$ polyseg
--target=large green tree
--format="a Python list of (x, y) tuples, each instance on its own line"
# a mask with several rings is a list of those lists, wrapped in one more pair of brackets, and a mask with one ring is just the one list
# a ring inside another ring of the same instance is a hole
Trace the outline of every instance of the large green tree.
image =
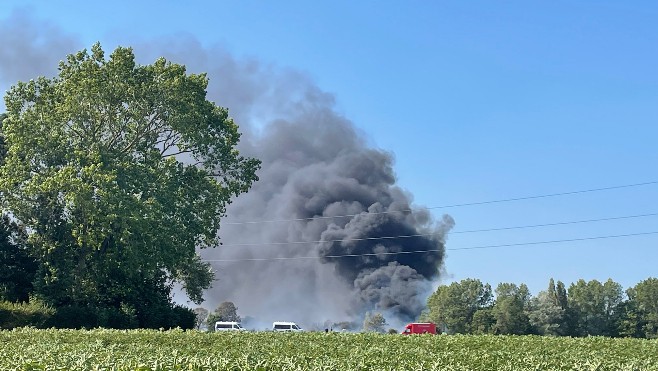
[(473, 321), (476, 311), (488, 309), (492, 303), (492, 290), (490, 284), (483, 284), (480, 280), (474, 279), (466, 279), (459, 282), (454, 282), (446, 286), (439, 286), (435, 292), (428, 298), (426, 311), (422, 315), (421, 320), (434, 322), (451, 333), (461, 333), (484, 332), (489, 330), (484, 322), (490, 317), (487, 312), (477, 316), (478, 320), (474, 330), (473, 325)]
[(592, 280), (588, 282), (581, 279), (569, 287), (568, 296), (569, 301), (568, 306), (572, 315), (574, 335), (579, 336), (594, 335), (617, 336), (619, 317), (621, 313), (620, 306), (623, 301), (623, 290), (621, 285), (609, 279), (604, 284), (597, 280)]
[(493, 308), (483, 308), (475, 311), (471, 323), (469, 332), (473, 334), (491, 334), (495, 333), (496, 329), (495, 327), (496, 323), (496, 319), (494, 315)]
[(565, 310), (568, 308), (568, 297), (566, 288), (563, 282), (558, 280), (555, 292), (555, 301), (557, 305), (561, 308)]
[(229, 118), (227, 110), (206, 99), (206, 75), (187, 74), (184, 66), (159, 59), (149, 65), (138, 65), (131, 48), (118, 47), (107, 60), (100, 45), (96, 43), (89, 52), (85, 50), (69, 56), (60, 64), (58, 77), (42, 77), (14, 85), (4, 97), (8, 116), (2, 123), (2, 134), (7, 152), (0, 168), (0, 188), (3, 210), (27, 228), (31, 249), (30, 253), (38, 262), (34, 295), (53, 305), (97, 305), (138, 307), (151, 300), (160, 304), (169, 297), (172, 283), (180, 282), (194, 303), (202, 301), (202, 290), (210, 286), (214, 276), (210, 266), (199, 258), (196, 249), (217, 245), (220, 222), (230, 198), (248, 190), (256, 176), (260, 161), (241, 156), (236, 149), (240, 136), (237, 125)]
[[(27, 243), (27, 236), (23, 227), (19, 225), (3, 212), (0, 219), (0, 300), (15, 302), (26, 302), (33, 289), (32, 283), (36, 269), (36, 262), (29, 254)], [(4, 112), (0, 116), (0, 166), (3, 162), (6, 155), (6, 149), (2, 125), (7, 116)]]
[(629, 299), (625, 306), (624, 317), (622, 323), (622, 331), (624, 335), (651, 338), (658, 338), (658, 278), (648, 278), (626, 291)]
[[(529, 320), (533, 328), (538, 334), (555, 336), (568, 334), (568, 329), (566, 315), (566, 293), (563, 292), (564, 286), (559, 280), (558, 285), (561, 289), (557, 289), (553, 279), (551, 277), (547, 291), (540, 292), (536, 297), (531, 299), (528, 314)], [(564, 302), (565, 308), (560, 305)]]
[(529, 290), (525, 284), (518, 285), (510, 283), (500, 283), (495, 290), (496, 294), (496, 300), (493, 309), (493, 315), (496, 321), (494, 328), (496, 333), (503, 334), (526, 334), (530, 332), (530, 323), (526, 313), (526, 309), (529, 304), (530, 298)]

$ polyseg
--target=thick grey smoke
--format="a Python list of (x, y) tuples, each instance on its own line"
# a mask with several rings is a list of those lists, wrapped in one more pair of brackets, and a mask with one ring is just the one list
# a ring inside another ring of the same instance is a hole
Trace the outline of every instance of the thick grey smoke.
[[(204, 258), (213, 261), (219, 280), (206, 295), (207, 307), (211, 309), (226, 300), (234, 301), (242, 316), (253, 316), (264, 322), (292, 320), (307, 324), (359, 319), (368, 310), (382, 310), (389, 319), (412, 320), (420, 313), (433, 280), (437, 278), (444, 262), (444, 235), (454, 222), (447, 216), (435, 223), (427, 211), (413, 207), (411, 196), (396, 185), (392, 154), (369, 146), (351, 122), (337, 113), (333, 96), (320, 90), (309, 78), (299, 72), (267, 65), (253, 59), (237, 59), (220, 47), (205, 48), (193, 37), (178, 36), (170, 39), (136, 43), (132, 41), (122, 43), (134, 48), (142, 63), (150, 63), (159, 55), (187, 66), (190, 72), (207, 72), (210, 79), (209, 98), (228, 108), (244, 134), (240, 150), (247, 155), (259, 157), (263, 162), (259, 180), (249, 192), (237, 198), (230, 207), (220, 233), (224, 246), (200, 252)], [(42, 56), (54, 54), (61, 60), (75, 42), (55, 30), (47, 30), (54, 40), (44, 39), (45, 44), (26, 42), (20, 56), (30, 60), (22, 62), (30, 77), (55, 64)], [(5, 25), (1, 35), (7, 35), (12, 24), (31, 35), (44, 35), (44, 31), (19, 15)], [(0, 54), (0, 65), (4, 76), (21, 79), (23, 71), (5, 69), (5, 64), (17, 58)], [(380, 237), (419, 235), (415, 237), (376, 239)]]
[(18, 81), (26, 81), (40, 75), (52, 76), (56, 73), (59, 60), (65, 59), (66, 55), (78, 50), (80, 44), (77, 39), (64, 33), (56, 26), (48, 23), (37, 21), (30, 17), (26, 11), (16, 10), (9, 17), (0, 21), (0, 84), (3, 92), (11, 85)]
[[(331, 320), (357, 319), (367, 310), (379, 310), (400, 320), (412, 320), (421, 312), (432, 281), (438, 277), (444, 259), (444, 236), (454, 223), (448, 215), (436, 223), (425, 209), (413, 209), (411, 196), (396, 185), (392, 154), (369, 147), (350, 121), (337, 113), (333, 96), (320, 90), (312, 81), (300, 73), (264, 65), (254, 60), (238, 60), (220, 48), (203, 48), (192, 38), (178, 38), (138, 48), (138, 52), (150, 48), (152, 59), (164, 50), (166, 58), (184, 63), (195, 72), (207, 71), (211, 81), (209, 97), (228, 108), (245, 132), (241, 149), (245, 154), (260, 158), (263, 162), (260, 179), (247, 194), (239, 196), (230, 207), (220, 234), (224, 247), (202, 252), (204, 259), (225, 261), (215, 262), (219, 281), (207, 296), (211, 306), (225, 300), (233, 300), (243, 312), (264, 320), (297, 320), (308, 324)], [(419, 235), (407, 238), (373, 239), (379, 237)], [(428, 250), (432, 252), (408, 253)]]

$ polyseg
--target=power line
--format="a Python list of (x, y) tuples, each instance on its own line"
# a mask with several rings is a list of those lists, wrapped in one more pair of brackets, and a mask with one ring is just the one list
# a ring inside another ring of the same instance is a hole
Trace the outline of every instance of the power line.
[[(306, 241), (278, 242), (248, 243), (223, 244), (222, 247), (255, 246), (308, 244), (327, 243), (349, 241), (383, 240), (413, 238), (416, 237), (427, 237), (441, 234), (441, 232), (435, 232), (433, 233), (427, 233), (403, 235), (355, 238), (339, 239), (328, 240)], [(460, 234), (486, 232), (509, 230), (535, 228), (554, 226), (576, 224), (636, 218), (656, 216), (658, 213), (651, 213), (635, 215), (582, 220), (540, 224), (520, 226), (482, 229), (449, 232), (448, 234)]]
[(613, 217), (594, 219), (563, 222), (548, 223), (531, 225), (521, 226), (507, 227), (484, 229), (449, 232), (449, 234), (455, 234), (470, 233), (483, 232), (498, 231), (518, 229), (536, 228), (543, 227), (565, 225), (586, 223), (616, 220), (657, 216), (658, 213), (649, 213), (647, 214), (642, 214), (626, 216)]
[(647, 235), (654, 234), (658, 234), (658, 231), (653, 231), (651, 232), (645, 232), (626, 234), (617, 235), (601, 236), (578, 238), (571, 239), (555, 240), (532, 242), (521, 243), (505, 244), (495, 245), (477, 246), (469, 247), (453, 248), (445, 249), (450, 251), (467, 250), (482, 249), (504, 247), (522, 246), (531, 245), (535, 245), (556, 243), (573, 242), (617, 238), (637, 236)]
[[(652, 181), (648, 182), (638, 183), (624, 185), (573, 191), (548, 194), (512, 198), (475, 202), (429, 207), (419, 207), (419, 209), (424, 209), (428, 210), (460, 207), (482, 205), (509, 202), (554, 197), (578, 194), (602, 191), (643, 186), (649, 185), (658, 184), (658, 181)], [(263, 220), (249, 221), (227, 222), (221, 223), (224, 225), (236, 225), (255, 224), (268, 223), (287, 222), (326, 219), (354, 217), (361, 214), (343, 214), (345, 215), (325, 216), (320, 216), (301, 218), (281, 219)], [(378, 212), (368, 212), (368, 214), (374, 215), (383, 214), (412, 212), (414, 209), (403, 209), (401, 210), (393, 210)]]
[[(258, 261), (271, 261), (294, 260), (324, 259), (327, 258), (344, 258), (370, 256), (392, 255), (409, 254), (417, 254), (444, 251), (441, 249), (427, 249), (425, 250), (406, 251), (396, 252), (368, 253), (358, 254), (346, 254), (338, 255), (316, 256), (282, 257), (256, 258), (230, 259), (204, 259), (204, 261), (211, 262), (235, 262)], [(644, 232), (628, 234), (589, 237), (569, 239), (530, 242), (506, 244), (477, 246), (457, 248), (450, 248), (444, 250), (449, 251), (483, 249), (506, 247), (559, 243), (618, 238), (654, 234), (658, 234), (658, 231)]]

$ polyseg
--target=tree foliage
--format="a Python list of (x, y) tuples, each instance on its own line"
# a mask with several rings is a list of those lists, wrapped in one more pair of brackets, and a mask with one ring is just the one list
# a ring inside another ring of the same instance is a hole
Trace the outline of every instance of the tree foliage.
[(529, 332), (530, 326), (529, 320), (526, 311), (530, 297), (529, 291), (525, 283), (519, 286), (509, 283), (500, 283), (496, 289), (496, 300), (493, 309), (493, 315), (496, 321), (494, 328), (496, 333), (503, 334), (525, 334)]
[(27, 236), (24, 229), (6, 215), (0, 216), (0, 268), (0, 301), (19, 302), (27, 302), (33, 289), (32, 282), (36, 273), (37, 265), (35, 259), (30, 256), (27, 243)]
[(555, 296), (551, 294), (550, 288), (549, 286), (549, 291), (543, 291), (539, 293), (537, 297), (531, 300), (531, 308), (528, 314), (530, 323), (539, 335), (549, 335), (553, 336), (566, 335), (565, 310), (558, 305)]
[(658, 278), (649, 278), (626, 290), (626, 300), (621, 285), (610, 279), (604, 282), (580, 280), (570, 285), (568, 292), (563, 282), (551, 279), (547, 289), (533, 298), (525, 284), (500, 283), (495, 290), (496, 298), (492, 297), (489, 285), (474, 279), (468, 279), (441, 286), (428, 298), (427, 306), (418, 320), (433, 322), (450, 333), (487, 334), (536, 334), (554, 336), (592, 336), (658, 338)]
[(387, 324), (386, 320), (382, 314), (378, 312), (367, 312), (364, 319), (363, 327), (363, 331), (368, 332), (372, 332), (383, 333), (387, 332), (385, 328)]
[(629, 312), (633, 315), (629, 320), (639, 336), (650, 338), (658, 338), (658, 278), (650, 278), (639, 283), (634, 287), (628, 290), (630, 308)]
[(623, 298), (623, 291), (622, 286), (610, 279), (604, 283), (594, 280), (587, 282), (581, 279), (569, 287), (568, 295), (569, 303), (568, 305), (573, 314), (575, 320), (573, 324), (574, 335), (582, 336), (587, 335), (598, 335), (615, 336), (618, 328), (617, 324), (619, 311), (618, 310)]
[(215, 322), (222, 321), (241, 322), (241, 318), (237, 312), (238, 309), (233, 302), (229, 301), (221, 302), (218, 307), (211, 313), (207, 316), (206, 321), (207, 326), (210, 331), (213, 331), (214, 329)]
[(454, 282), (447, 286), (439, 286), (435, 292), (428, 299), (427, 306), (427, 310), (423, 315), (422, 320), (434, 322), (442, 327), (446, 327), (449, 333), (471, 333), (473, 317), (478, 310), (484, 309), (490, 307), (493, 298), (492, 293), (491, 286), (475, 279), (466, 279), (459, 282)]
[(171, 284), (179, 281), (193, 302), (202, 301), (202, 290), (209, 287), (214, 276), (208, 263), (200, 261), (195, 249), (216, 246), (220, 220), (231, 197), (246, 191), (257, 178), (258, 160), (242, 157), (235, 148), (240, 138), (237, 125), (229, 118), (227, 110), (206, 99), (206, 75), (187, 74), (184, 66), (160, 59), (149, 65), (137, 65), (131, 48), (118, 47), (107, 60), (98, 43), (88, 53), (85, 49), (60, 62), (58, 77), (42, 77), (15, 85), (6, 94), (7, 117), (1, 124), (6, 154), (0, 168), (0, 189), (3, 209), (26, 228), (32, 255), (38, 263), (34, 287), (34, 295), (53, 305), (129, 305), (137, 308), (150, 299), (155, 306), (170, 302)]
[(198, 307), (193, 309), (193, 311), (195, 315), (195, 329), (200, 330), (201, 330), (202, 326), (204, 326), (209, 315), (209, 311), (206, 309), (202, 307)]
[(470, 333), (475, 334), (491, 334), (495, 332), (496, 319), (492, 308), (483, 308), (475, 311), (471, 322), (470, 329)]
[(569, 327), (567, 295), (564, 284), (559, 280), (556, 285), (554, 279), (550, 278), (548, 289), (539, 293), (536, 298), (531, 298), (529, 302), (528, 317), (533, 331), (541, 335), (559, 336), (568, 335), (570, 330)]

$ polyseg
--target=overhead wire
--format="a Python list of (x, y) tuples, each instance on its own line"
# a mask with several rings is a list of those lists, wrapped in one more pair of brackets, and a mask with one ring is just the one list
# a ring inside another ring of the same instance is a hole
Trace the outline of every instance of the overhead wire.
[[(419, 207), (416, 209), (430, 210), (471, 206), (491, 204), (518, 201), (562, 196), (603, 191), (626, 188), (645, 186), (658, 184), (658, 180), (646, 182), (606, 187), (574, 191), (519, 197), (494, 200), (464, 203), (447, 205), (428, 207)], [(248, 221), (224, 222), (221, 225), (242, 225), (249, 224), (272, 223), (285, 222), (302, 221), (324, 219), (343, 218), (354, 217), (361, 214), (343, 214), (345, 215), (319, 216), (300, 218), (261, 220)], [(414, 209), (402, 209), (400, 210), (390, 210), (378, 212), (367, 212), (371, 215), (399, 213), (406, 213), (414, 211)]]
[[(275, 242), (247, 243), (236, 243), (222, 244), (222, 247), (257, 246), (268, 246), (306, 244), (329, 243), (338, 242), (359, 241), (382, 240), (399, 239), (419, 237), (427, 237), (444, 233), (442, 232), (435, 232), (431, 233), (425, 233), (402, 235), (354, 238), (307, 241)], [(597, 222), (645, 217), (658, 216), (658, 213), (643, 214), (624, 216), (602, 218), (572, 221), (549, 223), (519, 226), (479, 229), (460, 231), (451, 231), (447, 234), (461, 234), (500, 231), (509, 230), (535, 228), (575, 224), (579, 224)]]
[[(657, 234), (658, 231), (626, 234), (555, 240), (505, 244), (461, 247), (457, 248), (417, 250), (410, 251), (331, 255), (319, 256), (271, 257), (263, 258), (221, 259), (203, 259), (209, 262), (269, 261), (276, 260), (327, 259), (372, 256), (430, 253), (434, 252), (496, 248), (505, 247), (522, 246), (595, 240)], [(578, 194), (658, 184), (658, 181), (646, 182), (574, 191), (503, 199), (419, 208), (428, 210), (490, 204), (535, 199)], [(519, 226), (482, 229), (448, 232), (451, 234), (472, 233), (532, 228), (606, 221), (645, 217), (658, 215), (658, 213), (648, 213), (635, 215), (603, 218)], [(340, 239), (312, 241), (275, 242), (263, 243), (246, 243), (224, 244), (223, 247), (305, 244), (311, 244), (333, 242), (397, 239), (430, 236), (439, 234), (439, 232), (403, 235)], [(258, 224), (265, 223), (286, 222), (347, 217), (354, 217), (361, 214), (346, 214), (331, 216), (319, 216), (304, 218), (278, 219), (235, 222), (225, 222), (224, 225)], [(378, 212), (370, 212), (367, 214), (385, 214), (411, 212), (412, 208), (402, 210), (393, 210)]]
[[(236, 262), (261, 261), (305, 260), (316, 259), (359, 257), (370, 256), (395, 255), (428, 253), (444, 251), (444, 249), (426, 249), (424, 250), (405, 251), (395, 252), (363, 253), (361, 254), (341, 254), (335, 255), (313, 256), (279, 257), (257, 258), (223, 259), (203, 259), (207, 262)], [(652, 231), (650, 232), (643, 232), (617, 235), (599, 236), (578, 238), (555, 240), (526, 242), (522, 243), (516, 243), (492, 245), (473, 246), (457, 248), (447, 248), (445, 251), (470, 250), (520, 246), (526, 246), (543, 244), (547, 244), (607, 239), (647, 235), (658, 234), (658, 231)]]

